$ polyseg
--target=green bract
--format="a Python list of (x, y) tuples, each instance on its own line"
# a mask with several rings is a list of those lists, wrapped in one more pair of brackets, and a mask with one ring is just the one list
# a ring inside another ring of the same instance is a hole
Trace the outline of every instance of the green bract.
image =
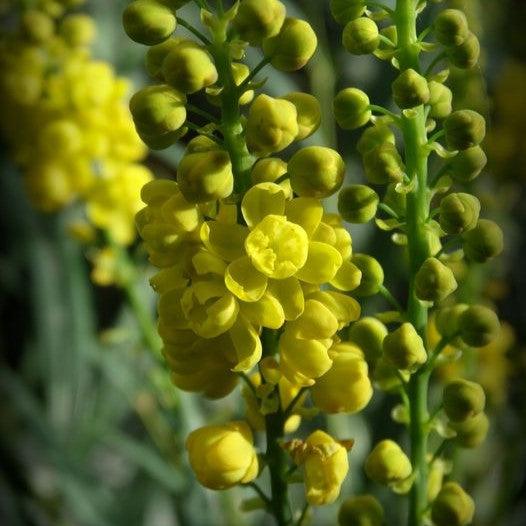
[(485, 136), (486, 131), (485, 120), (479, 113), (471, 110), (459, 110), (452, 113), (444, 122), (444, 128), (446, 140), (449, 148), (453, 150), (465, 150), (481, 143)]
[(487, 415), (483, 412), (481, 412), (472, 417), (460, 422), (450, 422), (449, 424), (452, 429), (456, 432), (456, 436), (454, 440), (457, 445), (463, 448), (467, 448), (471, 449), (477, 447), (484, 442), (489, 430), (489, 421)]
[(474, 34), (470, 32), (464, 41), (460, 45), (448, 48), (447, 53), (450, 62), (455, 66), (462, 69), (469, 69), (475, 66), (478, 62), (480, 55), (480, 44), (478, 39)]
[(356, 88), (347, 88), (340, 91), (336, 96), (333, 104), (334, 116), (339, 126), (343, 129), (350, 130), (358, 128), (368, 123), (372, 114), (369, 108), (370, 101), (366, 93)]
[(373, 495), (361, 495), (347, 498), (342, 504), (339, 511), (338, 518), (339, 526), (382, 526), (384, 519), (384, 511), (379, 501)]
[(422, 338), (411, 323), (405, 322), (397, 329), (386, 336), (383, 341), (383, 350), (385, 358), (398, 369), (405, 371), (412, 372), (419, 368), (421, 365), (427, 361), (427, 355)]
[(486, 307), (479, 305), (468, 307), (460, 316), (458, 324), (461, 339), (468, 345), (474, 347), (482, 347), (487, 345), (498, 336), (500, 329), (500, 323), (498, 318), (494, 311)]
[(414, 69), (406, 69), (398, 76), (392, 84), (392, 92), (395, 103), (402, 109), (412, 108), (428, 102), (430, 98), (430, 92), (426, 78), (419, 74)]
[(378, 194), (371, 188), (365, 185), (352, 185), (342, 189), (339, 193), (338, 198), (338, 210), (343, 219), (351, 223), (366, 223), (375, 217), (379, 200)]
[(248, 42), (252, 45), (260, 45), (262, 41), (266, 38), (272, 37), (278, 34), (284, 22), (286, 14), (286, 9), (282, 2), (275, 0), (243, 0), (240, 4), (235, 18), (233, 24), (239, 34), (240, 38)]
[(383, 270), (379, 262), (374, 258), (368, 255), (358, 253), (353, 255), (352, 259), (352, 263), (357, 266), (362, 273), (362, 277), (359, 287), (353, 290), (353, 294), (360, 297), (370, 296), (377, 294), (383, 284), (384, 276)]
[(440, 204), (440, 224), (443, 230), (449, 234), (458, 234), (473, 229), (477, 224), (481, 207), (479, 201), (475, 196), (465, 193), (452, 193), (443, 198)]
[(343, 32), (343, 44), (346, 50), (353, 54), (360, 55), (372, 53), (377, 49), (380, 41), (378, 27), (374, 21), (365, 17), (360, 17), (347, 23)]
[(444, 410), (449, 419), (454, 422), (463, 422), (472, 417), (480, 413), (484, 410), (486, 398), (483, 388), (477, 383), (462, 379), (457, 379), (449, 382), (445, 387), (443, 393), (443, 404)]
[(363, 352), (366, 360), (370, 366), (374, 366), (383, 353), (383, 341), (388, 332), (386, 326), (380, 321), (372, 317), (366, 317), (359, 320), (352, 325), (348, 334), (349, 340), (357, 345)]
[(313, 96), (309, 94), (300, 92), (293, 92), (279, 98), (289, 101), (294, 104), (297, 114), (298, 133), (295, 140), (303, 140), (311, 136), (319, 127), (321, 123), (321, 109), (318, 100)]
[(460, 485), (454, 482), (446, 482), (443, 486), (433, 504), (431, 511), (431, 515), (433, 522), (436, 526), (465, 526), (471, 523), (474, 513), (475, 507), (472, 498), (464, 491)]
[(123, 14), (123, 26), (128, 36), (133, 40), (139, 43), (147, 45), (153, 45), (161, 43), (165, 40), (175, 31), (177, 23), (176, 18), (170, 9), (161, 3), (153, 0), (137, 0), (128, 5)]
[(486, 155), (480, 146), (475, 146), (459, 152), (451, 161), (451, 169), (450, 173), (453, 179), (460, 182), (469, 182), (478, 176), (487, 164), (487, 157)]
[(452, 91), (441, 83), (434, 81), (429, 81), (428, 84), (430, 96), (428, 102), (431, 107), (429, 115), (430, 117), (438, 119), (443, 119), (452, 113)]
[(418, 271), (415, 278), (415, 294), (421, 300), (435, 302), (441, 301), (457, 289), (457, 283), (451, 269), (445, 265), (436, 258), (430, 256), (422, 265)]
[(480, 219), (474, 228), (463, 234), (463, 247), (464, 253), (468, 259), (475, 262), (482, 263), (492, 258), (497, 256), (502, 252), (504, 243), (502, 230), (496, 223), (490, 220)]
[(339, 24), (344, 25), (350, 21), (362, 16), (366, 8), (366, 2), (363, 0), (330, 0), (330, 7), (331, 13), (334, 18)]
[(456, 46), (462, 44), (467, 37), (469, 32), (468, 23), (465, 15), (462, 11), (455, 9), (444, 9), (437, 17), (434, 24), (434, 28), (436, 39), (442, 44), (446, 46)]
[(405, 168), (401, 157), (395, 145), (389, 142), (385, 142), (366, 153), (363, 157), (364, 168), (367, 179), (374, 184), (385, 184), (393, 182), (399, 182), (403, 179)]

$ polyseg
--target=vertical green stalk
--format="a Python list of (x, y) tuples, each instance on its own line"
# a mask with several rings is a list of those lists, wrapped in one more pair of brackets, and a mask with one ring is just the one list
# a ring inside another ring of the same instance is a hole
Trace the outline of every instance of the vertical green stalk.
[[(427, 154), (425, 147), (427, 140), (424, 106), (420, 106), (402, 116), (402, 129), (404, 140), (406, 168), (409, 178), (416, 184), (407, 197), (407, 213), (406, 217), (409, 258), (409, 278), (408, 319), (415, 327), (422, 338), (426, 341), (425, 334), (428, 314), (427, 309), (415, 296), (415, 275), (426, 258), (430, 255), (425, 226), (429, 213), (429, 203), (427, 191)], [(408, 526), (421, 526), (423, 522), (423, 513), (427, 505), (427, 434), (426, 424), (428, 417), (427, 399), (428, 395), (429, 372), (421, 370), (412, 376), (409, 385), (411, 460), (416, 476), (410, 495)], [(401, 71), (411, 68), (420, 73), (419, 52), (417, 44), (416, 13), (416, 0), (396, 0), (395, 20), (398, 34), (398, 58)]]

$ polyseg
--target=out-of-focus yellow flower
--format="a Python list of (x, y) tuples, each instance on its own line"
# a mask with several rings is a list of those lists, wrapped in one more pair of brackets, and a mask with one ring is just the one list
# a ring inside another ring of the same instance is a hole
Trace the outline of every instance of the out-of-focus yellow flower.
[(95, 250), (90, 257), (93, 267), (91, 274), (91, 280), (96, 284), (102, 286), (107, 286), (115, 284), (117, 280), (117, 268), (118, 264), (117, 259), (117, 255), (114, 249), (110, 247), (106, 247), (104, 248)]

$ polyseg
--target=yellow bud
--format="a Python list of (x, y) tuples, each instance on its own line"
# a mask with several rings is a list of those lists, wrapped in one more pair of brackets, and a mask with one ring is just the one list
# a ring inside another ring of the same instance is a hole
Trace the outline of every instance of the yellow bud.
[(373, 126), (366, 128), (362, 134), (357, 144), (357, 151), (363, 156), (376, 148), (381, 146), (385, 143), (389, 143), (395, 146), (395, 138), (393, 133), (387, 125), (378, 123)]
[(216, 490), (226, 489), (238, 484), (247, 483), (255, 479), (258, 475), (258, 459), (256, 451), (253, 446), (253, 438), (249, 427), (244, 421), (238, 421), (219, 426), (206, 426), (193, 431), (188, 437), (186, 442), (190, 463), (200, 483), (205, 487)]
[(96, 37), (96, 29), (95, 24), (92, 18), (86, 15), (78, 13), (67, 15), (62, 21), (59, 30), (61, 35), (70, 46), (75, 47), (82, 47), (90, 45)]
[(455, 482), (446, 482), (432, 505), (431, 514), (433, 522), (436, 526), (466, 526), (472, 522), (475, 509), (474, 503), (471, 497), (464, 491), (460, 485)]
[(457, 304), (451, 307), (446, 307), (439, 310), (436, 315), (435, 319), (436, 327), (440, 334), (445, 337), (452, 337), (458, 334), (459, 330), (459, 320), (461, 315), (469, 306), (465, 304)]
[(440, 43), (446, 46), (459, 46), (467, 37), (469, 32), (467, 19), (464, 13), (457, 9), (445, 9), (439, 13), (435, 21), (434, 26), (435, 36)]
[(170, 38), (159, 44), (149, 47), (147, 51), (145, 63), (148, 74), (153, 78), (160, 80), (164, 80), (162, 70), (163, 62), (167, 55), (179, 45), (184, 42), (188, 42), (189, 41), (178, 37)]
[(379, 501), (373, 495), (362, 495), (347, 498), (341, 505), (338, 516), (338, 522), (339, 526), (382, 526), (384, 523), (384, 511)]
[(386, 326), (380, 321), (372, 317), (365, 317), (354, 323), (349, 330), (349, 340), (354, 343), (363, 351), (366, 360), (370, 366), (374, 366), (383, 353), (383, 341), (388, 333)]
[(361, 281), (358, 288), (354, 289), (353, 294), (359, 297), (371, 296), (377, 294), (384, 280), (384, 272), (379, 262), (374, 258), (365, 254), (355, 254), (352, 258), (352, 263), (358, 267), (362, 274)]
[(29, 39), (37, 43), (42, 43), (50, 39), (54, 32), (54, 23), (51, 17), (42, 11), (35, 9), (28, 9), (23, 13), (21, 21), (22, 30)]
[(455, 291), (458, 285), (453, 274), (452, 270), (436, 258), (432, 257), (426, 259), (418, 271), (415, 277), (415, 295), (421, 300), (435, 302), (440, 302)]
[(372, 53), (377, 49), (380, 41), (378, 27), (374, 21), (369, 18), (361, 17), (354, 20), (349, 21), (346, 25), (343, 32), (343, 44), (346, 50), (353, 54), (360, 55)]
[(446, 140), (449, 148), (455, 150), (465, 150), (478, 145), (484, 139), (486, 131), (485, 119), (477, 112), (470, 110), (459, 110), (452, 113), (444, 122), (444, 128)]
[(430, 94), (429, 103), (431, 108), (429, 114), (430, 117), (438, 119), (443, 119), (450, 115), (452, 111), (452, 92), (448, 87), (441, 83), (434, 81), (429, 81), (428, 86)]
[(477, 64), (480, 56), (480, 43), (476, 35), (470, 32), (466, 38), (460, 45), (448, 48), (447, 51), (448, 58), (453, 65), (461, 69), (471, 69)]
[(365, 174), (368, 180), (374, 184), (385, 184), (393, 182), (399, 182), (403, 179), (405, 167), (395, 145), (387, 142), (378, 146), (364, 154), (363, 159)]
[(321, 109), (318, 100), (313, 96), (309, 94), (300, 92), (293, 92), (279, 98), (287, 100), (294, 104), (297, 112), (298, 133), (295, 139), (297, 141), (305, 139), (311, 136), (319, 128), (321, 121)]
[(402, 109), (412, 108), (427, 103), (430, 98), (430, 92), (426, 78), (421, 75), (411, 68), (400, 73), (393, 83), (392, 88), (393, 97), (396, 104)]
[(397, 329), (386, 336), (383, 342), (383, 351), (388, 361), (396, 367), (401, 370), (412, 372), (416, 370), (421, 365), (427, 361), (427, 355), (422, 338), (419, 335), (414, 327), (411, 323), (405, 322)]
[(264, 182), (274, 182), (279, 178), (287, 173), (287, 163), (278, 158), (266, 158), (258, 161), (252, 169), (251, 174), (252, 182), (256, 184)]
[(450, 422), (451, 428), (457, 433), (454, 440), (457, 445), (463, 448), (475, 448), (482, 444), (486, 438), (489, 428), (489, 421), (487, 415), (483, 412), (481, 412), (476, 415), (461, 422)]
[(487, 157), (483, 150), (478, 145), (459, 152), (451, 161), (451, 171), (450, 173), (454, 180), (464, 183), (468, 182), (476, 178), (481, 172), (487, 164)]
[(365, 472), (370, 479), (380, 484), (386, 485), (403, 481), (411, 475), (412, 469), (410, 461), (398, 444), (391, 440), (383, 440), (376, 445), (367, 458), (365, 464)]
[(479, 201), (475, 196), (465, 193), (452, 193), (442, 199), (440, 206), (440, 224), (443, 230), (449, 234), (458, 234), (473, 229), (477, 224), (481, 206)]
[(487, 345), (498, 336), (500, 329), (500, 322), (495, 312), (489, 308), (479, 305), (475, 305), (468, 308), (463, 311), (458, 321), (458, 325), (461, 339), (468, 345), (474, 347), (482, 347)]
[(503, 234), (501, 229), (495, 222), (484, 219), (480, 219), (475, 227), (463, 234), (463, 248), (465, 256), (470, 260), (479, 263), (483, 263), (490, 259), (499, 255), (503, 249)]
[(260, 45), (263, 40), (278, 34), (285, 20), (286, 9), (283, 3), (277, 0), (243, 0), (239, 6), (236, 16), (233, 21), (233, 25), (238, 32), (241, 39), (246, 41), (253, 45)]
[(358, 128), (368, 123), (372, 114), (369, 108), (370, 100), (366, 93), (356, 88), (347, 88), (340, 91), (336, 96), (333, 103), (333, 109), (336, 121), (342, 129), (350, 130)]
[(158, 44), (164, 41), (175, 31), (177, 24), (176, 18), (169, 8), (153, 0), (136, 0), (127, 6), (123, 13), (123, 26), (128, 36), (133, 40), (141, 44), (150, 45)]
[(477, 415), (484, 410), (486, 398), (483, 388), (477, 383), (462, 379), (457, 379), (449, 382), (445, 387), (443, 393), (443, 404), (447, 417), (454, 422), (462, 422)]
[(375, 217), (379, 200), (378, 194), (371, 188), (365, 185), (352, 185), (342, 189), (338, 196), (338, 209), (343, 219), (351, 223), (366, 223)]
[(330, 0), (330, 8), (332, 16), (340, 25), (345, 25), (350, 21), (360, 17), (364, 12), (366, 8), (366, 2), (363, 0)]

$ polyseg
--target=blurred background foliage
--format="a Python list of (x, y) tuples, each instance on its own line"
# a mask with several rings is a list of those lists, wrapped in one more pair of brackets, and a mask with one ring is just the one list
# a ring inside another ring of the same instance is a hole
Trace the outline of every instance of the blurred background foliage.
[[(0, 525), (150, 526), (266, 524), (260, 512), (242, 513), (239, 505), (249, 490), (236, 489), (216, 494), (198, 486), (189, 472), (183, 441), (189, 430), (203, 424), (241, 415), (242, 407), (238, 393), (218, 402), (208, 402), (172, 389), (167, 373), (145, 346), (128, 298), (147, 306), (154, 316), (153, 297), (147, 286), (148, 269), (139, 246), (131, 251), (138, 270), (132, 291), (94, 286), (90, 280), (90, 263), (80, 245), (69, 236), (67, 225), (77, 212), (74, 207), (53, 217), (36, 213), (27, 201), (19, 172), (2, 143), (0, 186), (1, 248), (0, 255), (1, 362), (0, 383)], [(526, 176), (526, 3), (521, 0), (452, 0), (446, 3), (465, 10), (484, 47), (483, 69), (470, 72), (453, 71), (450, 79), (460, 107), (478, 109), (490, 122), (486, 144), (490, 162), (484, 176), (473, 183), (490, 214), (505, 229), (507, 251), (493, 265), (455, 269), (468, 275), (461, 297), (469, 304), (481, 300), (495, 302), (505, 323), (498, 342), (437, 373), (444, 378), (462, 371), (481, 382), (489, 393), (492, 430), (484, 447), (458, 455), (455, 474), (477, 501), (476, 526), (519, 526), (526, 523), (526, 404), (525, 361), (526, 323), (526, 209), (524, 205)], [(309, 20), (319, 36), (320, 48), (306, 70), (289, 76), (273, 71), (266, 85), (272, 95), (301, 90), (313, 93), (321, 102), (324, 116), (320, 130), (309, 141), (336, 147), (346, 156), (349, 181), (358, 182), (363, 178), (355, 150), (357, 135), (336, 131), (331, 111), (333, 94), (344, 86), (356, 86), (367, 91), (378, 104), (389, 105), (391, 74), (382, 64), (368, 57), (349, 57), (339, 43), (340, 32), (328, 14), (328, 1), (286, 0), (287, 10)], [(341, 495), (370, 490), (361, 467), (373, 441), (402, 433), (402, 427), (389, 418), (395, 401), (378, 391), (368, 409), (358, 416), (330, 416), (327, 423), (331, 432), (357, 440), (351, 456), (351, 472)], [(145, 84), (142, 47), (129, 41), (121, 28), (120, 16), (126, 0), (87, 0), (86, 8), (97, 22), (98, 34), (93, 55), (111, 63), (137, 86)], [(403, 298), (405, 287), (402, 264), (389, 235), (368, 225), (352, 227), (355, 251), (373, 253), (385, 266), (387, 286)], [(183, 149), (174, 147), (163, 153), (149, 154), (147, 164), (158, 176), (170, 176)], [(386, 492), (381, 495), (389, 512), (388, 525), (399, 524), (399, 498)], [(335, 524), (337, 504), (317, 512), (314, 525)], [(368, 313), (383, 307), (376, 298), (363, 306)], [(192, 22), (197, 10), (184, 8), (183, 16)], [(248, 58), (256, 65), (258, 56)]]

